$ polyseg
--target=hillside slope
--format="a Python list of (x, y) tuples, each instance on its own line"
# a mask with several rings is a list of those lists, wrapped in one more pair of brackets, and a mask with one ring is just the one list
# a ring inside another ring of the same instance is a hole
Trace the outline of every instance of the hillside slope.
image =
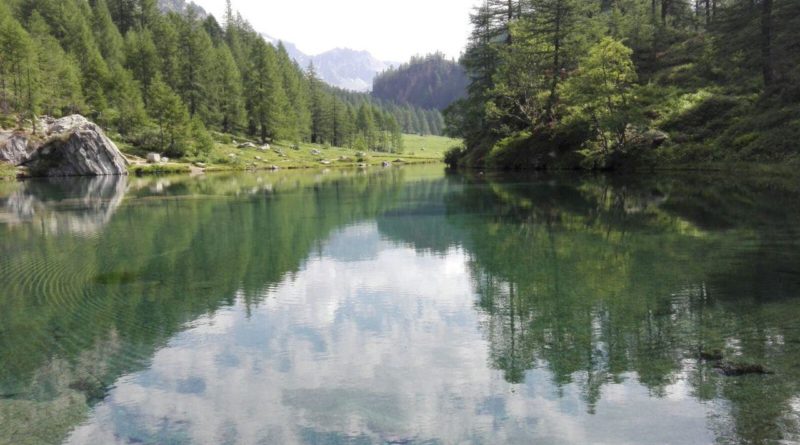
[(443, 54), (437, 53), (423, 57), (416, 57), (407, 63), (383, 72), (376, 77), (373, 84), (373, 96), (385, 100), (431, 109), (443, 110), (457, 100), (465, 96), (468, 79), (464, 70), (459, 64), (454, 61), (446, 59)]

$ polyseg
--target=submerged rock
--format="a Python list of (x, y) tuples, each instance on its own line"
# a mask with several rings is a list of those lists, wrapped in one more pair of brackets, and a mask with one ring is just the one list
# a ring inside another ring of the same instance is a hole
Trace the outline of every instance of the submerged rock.
[(708, 350), (709, 351), (704, 350), (699, 353), (700, 360), (706, 361), (719, 362), (724, 358), (722, 351), (718, 349)]
[(758, 364), (736, 363), (724, 361), (719, 361), (713, 368), (724, 376), (733, 377), (754, 374), (760, 375), (771, 374), (764, 366)]

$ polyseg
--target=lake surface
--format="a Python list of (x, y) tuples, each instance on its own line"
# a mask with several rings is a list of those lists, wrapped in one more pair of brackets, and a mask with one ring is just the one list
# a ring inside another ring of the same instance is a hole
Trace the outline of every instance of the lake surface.
[[(445, 174), (440, 167), (409, 167), (359, 172), (266, 173), (188, 178), (108, 178), (0, 183), (0, 444), (625, 444), (798, 443), (800, 429), (800, 180), (692, 174), (672, 176), (489, 176)], [(718, 354), (727, 362), (762, 365), (771, 373), (727, 377), (715, 369)]]

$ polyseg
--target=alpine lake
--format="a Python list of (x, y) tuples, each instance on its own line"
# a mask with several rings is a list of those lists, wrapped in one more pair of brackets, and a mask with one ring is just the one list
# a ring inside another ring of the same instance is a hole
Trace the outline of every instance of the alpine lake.
[(58, 179), (0, 183), (0, 444), (636, 444), (790, 444), (800, 442), (800, 178), (699, 172), (638, 175), (448, 174), (441, 165), (362, 170), (250, 173), (189, 177)]

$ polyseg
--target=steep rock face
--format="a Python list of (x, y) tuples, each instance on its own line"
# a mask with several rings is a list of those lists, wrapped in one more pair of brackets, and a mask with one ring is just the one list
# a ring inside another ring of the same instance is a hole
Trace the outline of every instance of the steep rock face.
[[(46, 176), (50, 177), (122, 175), (127, 174), (127, 162), (113, 142), (107, 138), (101, 128), (80, 115), (74, 115), (55, 120), (45, 120), (47, 138), (42, 142), (34, 143), (30, 136), (24, 137), (18, 134), (16, 135), (25, 140), (25, 147), (37, 146), (29, 152), (27, 157), (19, 156), (13, 164), (26, 166), (32, 176)], [(5, 149), (0, 148), (0, 152), (18, 153), (21, 142), (17, 140), (17, 148), (9, 149), (10, 144), (6, 142)]]

